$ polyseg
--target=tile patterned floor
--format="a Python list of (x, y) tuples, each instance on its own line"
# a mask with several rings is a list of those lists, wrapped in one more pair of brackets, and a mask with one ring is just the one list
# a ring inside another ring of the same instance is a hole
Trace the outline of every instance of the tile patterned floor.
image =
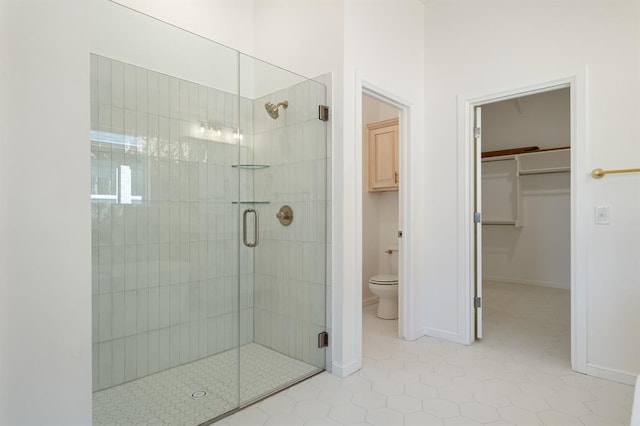
[(564, 290), (500, 283), (486, 283), (484, 295), (484, 337), (482, 341), (470, 346), (459, 345), (432, 338), (422, 338), (411, 343), (396, 338), (397, 322), (375, 318), (375, 306), (367, 308), (363, 314), (363, 334), (364, 366), (359, 372), (343, 380), (325, 372), (220, 421), (218, 425), (407, 425), (619, 425), (629, 424), (634, 387), (575, 373), (570, 369), (569, 352), (569, 292)]
[[(237, 404), (238, 394), (238, 353), (235, 349), (98, 392), (93, 393), (93, 424), (98, 425), (154, 425), (158, 424), (177, 425), (197, 425), (235, 408)], [(281, 354), (258, 344), (253, 343), (240, 347), (241, 376), (240, 397), (242, 401), (251, 401), (264, 395), (274, 388), (288, 384), (298, 378), (316, 372), (317, 368)], [(208, 394), (202, 397), (192, 397), (192, 393), (202, 391)]]

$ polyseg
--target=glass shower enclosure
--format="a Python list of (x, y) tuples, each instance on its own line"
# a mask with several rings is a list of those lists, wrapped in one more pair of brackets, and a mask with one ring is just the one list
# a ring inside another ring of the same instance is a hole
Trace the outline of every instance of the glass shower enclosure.
[(325, 86), (108, 1), (91, 1), (91, 156), (93, 340), (93, 415), (95, 424), (133, 423), (203, 424), (324, 370), (326, 348), (321, 345), (325, 328), (326, 291), (327, 123), (318, 119), (318, 106), (327, 103)]

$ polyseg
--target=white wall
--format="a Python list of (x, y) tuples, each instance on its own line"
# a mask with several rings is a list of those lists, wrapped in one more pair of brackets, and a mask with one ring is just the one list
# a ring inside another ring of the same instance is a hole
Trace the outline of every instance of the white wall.
[[(424, 161), (432, 179), (426, 179), (424, 190), (438, 209), (426, 211), (422, 221), (428, 225), (421, 237), (431, 242), (426, 257), (427, 289), (424, 321), (428, 329), (464, 342), (465, 294), (463, 242), (457, 237), (460, 213), (458, 177), (465, 165), (457, 150), (457, 121), (456, 100), (458, 96), (491, 93), (574, 75), (586, 75), (586, 97), (580, 97), (577, 112), (584, 111), (589, 119), (580, 121), (574, 150), (578, 160), (574, 186), (577, 198), (575, 231), (580, 258), (576, 259), (577, 313), (587, 315), (579, 344), (584, 345), (585, 359), (579, 360), (585, 372), (628, 380), (640, 371), (640, 341), (637, 336), (640, 325), (640, 288), (638, 259), (640, 255), (640, 227), (637, 218), (640, 213), (640, 178), (636, 175), (608, 176), (597, 182), (587, 172), (594, 168), (636, 168), (640, 152), (636, 131), (640, 108), (639, 54), (640, 48), (640, 3), (630, 0), (604, 1), (527, 1), (511, 2), (488, 0), (483, 2), (463, 1), (431, 1), (427, 3), (425, 40), (428, 59), (425, 67), (427, 148)], [(593, 225), (593, 205), (610, 205), (612, 221), (609, 226)], [(477, 49), (473, 46), (490, 46), (490, 49)]]
[[(570, 183), (569, 172), (543, 175), (527, 175), (519, 178), (522, 198), (522, 210), (520, 214), (523, 219), (523, 227), (483, 225), (483, 269), (483, 279), (488, 280), (570, 289)], [(570, 105), (569, 88), (482, 105), (482, 152), (528, 146), (537, 146), (543, 149), (570, 145)], [(482, 195), (485, 204), (491, 196), (484, 191)]]
[(488, 104), (482, 106), (482, 152), (528, 146), (537, 146), (542, 149), (570, 146), (570, 95), (568, 87), (561, 89)]
[(254, 33), (253, 20), (253, 10), (254, 0), (184, 0), (180, 1), (172, 0), (113, 0), (121, 4), (204, 37), (248, 54), (253, 54)]
[[(398, 217), (399, 209), (398, 191), (368, 192), (368, 134), (367, 125), (373, 123), (399, 117), (398, 109), (367, 95), (362, 95), (363, 134), (362, 143), (363, 154), (362, 203), (363, 238), (362, 251), (362, 293), (363, 305), (369, 305), (377, 302), (377, 297), (369, 290), (368, 281), (374, 275), (386, 273), (391, 274), (391, 257), (383, 251), (392, 246), (397, 246)], [(394, 253), (394, 260), (397, 259), (397, 253)], [(393, 273), (398, 273), (396, 269)]]
[(338, 72), (341, 68), (343, 49), (343, 0), (324, 0), (320, 2), (293, 0), (255, 0), (254, 5), (253, 53), (256, 57), (308, 77), (318, 76), (327, 72)]
[(91, 241), (89, 186), (89, 65), (86, 4), (76, 1), (3, 1), (0, 6), (0, 141), (2, 148), (0, 159), (0, 240), (0, 424), (91, 424)]

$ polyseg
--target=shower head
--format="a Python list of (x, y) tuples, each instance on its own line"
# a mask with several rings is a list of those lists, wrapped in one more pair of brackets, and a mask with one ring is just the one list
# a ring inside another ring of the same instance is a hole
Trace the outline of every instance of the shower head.
[(284, 101), (277, 104), (273, 104), (272, 102), (268, 102), (265, 104), (265, 108), (267, 112), (273, 119), (277, 119), (279, 116), (279, 107), (282, 106), (284, 110), (288, 108), (288, 101)]

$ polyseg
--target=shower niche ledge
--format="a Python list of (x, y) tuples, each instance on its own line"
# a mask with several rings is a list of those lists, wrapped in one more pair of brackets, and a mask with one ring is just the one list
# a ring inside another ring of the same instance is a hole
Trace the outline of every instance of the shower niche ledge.
[(270, 204), (270, 201), (258, 200), (241, 200), (239, 201), (235, 200), (237, 201), (232, 201), (232, 204)]
[[(233, 164), (231, 167), (246, 170), (256, 170), (269, 168), (270, 166), (266, 164), (246, 163), (240, 163), (238, 164)], [(234, 200), (231, 204), (242, 204), (240, 205), (248, 204), (257, 205), (270, 204), (270, 201), (264, 200)]]
[(233, 164), (232, 167), (235, 168), (251, 170), (255, 170), (268, 168), (271, 166), (264, 164)]

